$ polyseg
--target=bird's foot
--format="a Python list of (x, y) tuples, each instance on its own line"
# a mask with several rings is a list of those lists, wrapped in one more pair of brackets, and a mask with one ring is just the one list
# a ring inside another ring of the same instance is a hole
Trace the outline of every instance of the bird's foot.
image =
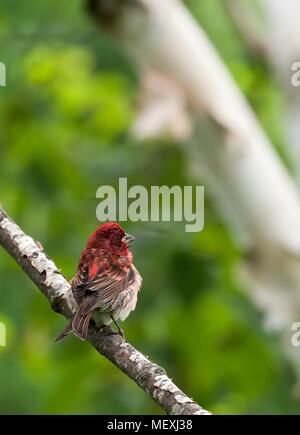
[(124, 331), (120, 328), (119, 327), (119, 331), (118, 331), (120, 336), (125, 340), (125, 338)]
[(111, 318), (115, 324), (117, 326), (119, 335), (125, 340), (125, 336), (123, 331), (121, 327), (119, 325), (117, 321), (117, 319), (116, 321), (111, 313)]

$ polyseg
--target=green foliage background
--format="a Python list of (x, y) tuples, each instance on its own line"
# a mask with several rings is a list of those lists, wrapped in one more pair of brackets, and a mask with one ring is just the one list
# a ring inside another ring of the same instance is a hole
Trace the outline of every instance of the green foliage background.
[[(95, 213), (97, 204), (96, 191), (100, 185), (118, 185), (118, 177), (128, 177), (129, 185), (190, 185), (190, 178), (181, 145), (166, 139), (145, 144), (134, 143), (128, 133), (137, 96), (137, 73), (116, 42), (96, 28), (84, 12), (82, 2), (65, 0), (26, 1), (4, 0), (0, 8), (0, 60), (7, 66), (7, 88), (0, 88), (0, 199), (4, 208), (27, 233), (39, 241), (69, 280), (75, 272), (78, 258), (90, 233), (99, 225)], [(185, 233), (183, 224), (126, 223), (123, 228), (137, 237), (133, 250), (136, 265), (145, 279), (137, 308), (124, 325), (127, 339), (153, 360), (164, 367), (179, 386), (203, 406), (215, 413), (290, 413), (299, 411), (299, 404), (293, 401), (290, 393), (294, 380), (277, 338), (264, 332), (261, 316), (249, 301), (235, 272), (242, 255), (232, 242), (215, 212), (209, 191), (206, 191), (205, 229), (199, 234)], [(153, 414), (162, 412), (146, 394), (88, 345), (72, 336), (60, 344), (54, 344), (54, 340), (66, 323), (65, 319), (51, 311), (48, 302), (6, 253), (0, 248), (0, 320), (7, 325), (7, 348), (0, 348), (0, 413), (46, 413)], [(208, 33), (251, 104), (281, 155), (285, 156), (281, 122), (283, 109), (282, 96), (264, 63), (253, 55), (241, 40), (220, 0), (190, 0), (185, 2)]]

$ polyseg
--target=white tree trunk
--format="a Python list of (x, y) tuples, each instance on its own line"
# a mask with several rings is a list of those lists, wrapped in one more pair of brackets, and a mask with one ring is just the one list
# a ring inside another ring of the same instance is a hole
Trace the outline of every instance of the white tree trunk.
[(269, 59), (275, 70), (285, 92), (286, 98), (287, 117), (286, 122), (287, 127), (286, 132), (287, 144), (289, 148), (293, 166), (299, 185), (300, 183), (300, 87), (294, 87), (291, 80), (292, 76), (292, 65), (296, 62), (300, 62), (300, 4), (299, 0), (290, 0), (286, 1), (278, 0), (261, 0), (267, 23), (267, 42)]

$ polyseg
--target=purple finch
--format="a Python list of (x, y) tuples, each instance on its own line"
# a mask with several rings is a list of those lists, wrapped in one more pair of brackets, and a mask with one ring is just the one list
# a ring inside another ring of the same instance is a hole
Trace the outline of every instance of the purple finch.
[(137, 301), (137, 296), (141, 286), (142, 278), (133, 264), (133, 255), (128, 251), (129, 243), (133, 241), (134, 237), (125, 233), (118, 224), (109, 222), (101, 225), (90, 237), (80, 257), (76, 274), (71, 283), (72, 291), (77, 304), (77, 311), (67, 326), (55, 342), (59, 342), (72, 332), (79, 338), (83, 340), (87, 338), (89, 322), (92, 315), (96, 325), (108, 325), (113, 321), (116, 325), (120, 334), (124, 339), (124, 334), (117, 321), (120, 317), (123, 322), (135, 308)]

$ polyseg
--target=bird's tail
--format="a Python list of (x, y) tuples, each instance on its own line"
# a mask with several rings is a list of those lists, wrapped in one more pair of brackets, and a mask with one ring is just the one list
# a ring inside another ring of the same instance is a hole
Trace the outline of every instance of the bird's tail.
[(73, 329), (72, 326), (73, 318), (72, 318), (65, 329), (62, 332), (56, 339), (55, 341), (56, 343), (61, 341), (71, 333)]
[(74, 316), (70, 321), (67, 326), (62, 332), (56, 339), (55, 341), (56, 343), (61, 341), (66, 337), (72, 332), (79, 338), (82, 340), (86, 340), (87, 339), (88, 329), (90, 319), (92, 312), (82, 315), (82, 310), (78, 309), (78, 310)]

